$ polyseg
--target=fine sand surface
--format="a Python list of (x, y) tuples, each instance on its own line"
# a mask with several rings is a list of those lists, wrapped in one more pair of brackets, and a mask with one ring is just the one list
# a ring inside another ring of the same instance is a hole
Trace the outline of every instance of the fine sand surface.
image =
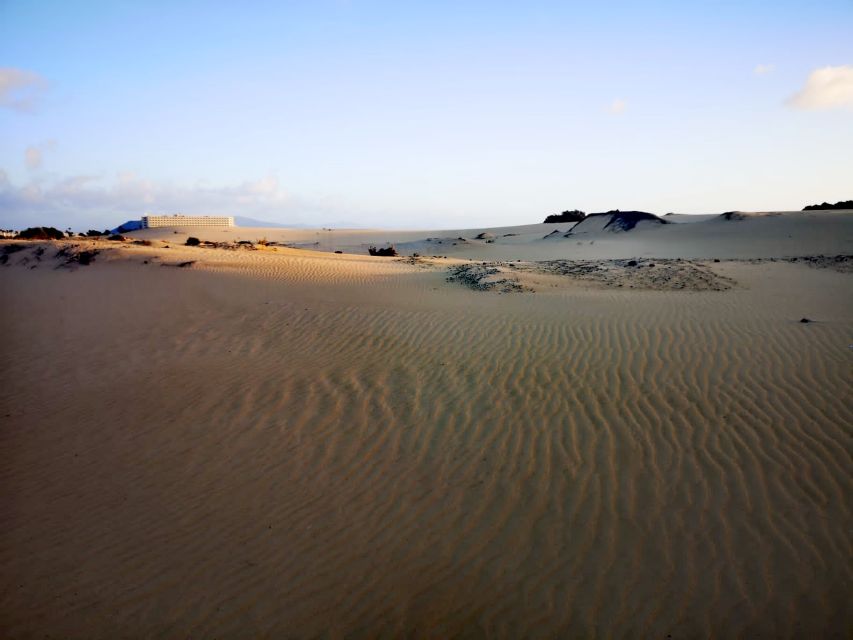
[[(0, 242), (0, 329), (3, 363), (0, 373), (0, 635), (11, 638), (486, 637), (643, 637), (668, 638), (847, 637), (851, 634), (853, 395), (853, 281), (849, 260), (784, 258), (851, 253), (851, 217), (808, 215), (833, 233), (803, 232), (798, 244), (784, 238), (802, 221), (786, 215), (749, 257), (746, 242), (706, 225), (774, 225), (774, 220), (702, 221), (662, 226), (681, 246), (683, 260), (661, 261), (659, 231), (639, 229), (595, 242), (613, 246), (600, 255), (556, 253), (539, 265), (539, 240), (516, 244), (518, 266), (449, 259), (405, 260), (282, 248), (234, 249), (166, 246), (150, 232), (152, 246), (89, 240), (58, 243)], [(80, 251), (99, 251), (88, 265), (81, 264)]]

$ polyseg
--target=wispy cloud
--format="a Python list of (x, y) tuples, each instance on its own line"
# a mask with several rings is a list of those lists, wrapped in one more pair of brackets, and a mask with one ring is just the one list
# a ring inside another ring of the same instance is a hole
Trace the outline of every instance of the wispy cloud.
[(799, 109), (818, 110), (844, 108), (853, 109), (853, 65), (842, 65), (840, 66), (828, 66), (812, 71), (807, 80), (804, 88), (795, 94), (787, 101), (788, 105)]
[(53, 140), (49, 140), (38, 145), (30, 145), (25, 151), (24, 158), (27, 168), (31, 170), (36, 170), (42, 167), (44, 158), (44, 152), (54, 148), (57, 143)]
[(627, 102), (621, 99), (614, 99), (608, 108), (608, 112), (612, 114), (622, 114), (627, 108)]
[(45, 224), (61, 219), (72, 225), (114, 225), (129, 219), (135, 219), (147, 212), (240, 215), (276, 221), (285, 218), (302, 222), (300, 216), (318, 209), (291, 197), (274, 176), (227, 186), (212, 187), (202, 184), (188, 186), (151, 181), (128, 172), (118, 174), (112, 181), (91, 175), (80, 175), (54, 180), (36, 178), (21, 186), (13, 185), (4, 172), (0, 171), (0, 226), (30, 226), (34, 224)]
[(775, 65), (771, 64), (758, 64), (754, 69), (754, 75), (765, 75), (771, 73), (775, 69)]
[(0, 106), (20, 112), (33, 112), (39, 99), (47, 86), (46, 80), (36, 73), (18, 68), (5, 67), (0, 69)]

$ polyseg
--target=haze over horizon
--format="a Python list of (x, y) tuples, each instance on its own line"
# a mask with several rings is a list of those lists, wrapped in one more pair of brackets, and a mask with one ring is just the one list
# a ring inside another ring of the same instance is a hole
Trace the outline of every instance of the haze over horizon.
[(849, 199), (853, 141), (853, 5), (847, 1), (735, 5), (621, 2), (600, 6), (539, 1), (517, 8), (476, 1), (463, 7), (445, 1), (419, 6), (352, 0), (243, 6), (223, 3), (37, 3), (12, 0), (0, 5), (0, 228), (52, 223), (56, 227), (104, 228), (150, 212), (233, 215), (296, 225), (460, 228), (541, 222), (545, 215), (572, 207), (595, 212), (616, 208), (701, 213), (731, 210), (792, 210), (817, 202)]

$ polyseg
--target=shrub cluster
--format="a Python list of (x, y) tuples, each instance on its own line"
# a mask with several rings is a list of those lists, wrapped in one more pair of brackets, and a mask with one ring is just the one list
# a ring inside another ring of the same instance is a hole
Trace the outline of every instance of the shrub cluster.
[(66, 236), (63, 232), (53, 227), (31, 227), (20, 232), (16, 237), (20, 239), (45, 240), (57, 240), (62, 239)]
[(392, 257), (398, 255), (397, 251), (393, 246), (389, 246), (385, 248), (378, 248), (374, 246), (370, 246), (368, 249), (369, 255), (374, 256)]
[(567, 211), (569, 210), (547, 216), (543, 223), (579, 222), (583, 220), (586, 216), (585, 212), (578, 210)]

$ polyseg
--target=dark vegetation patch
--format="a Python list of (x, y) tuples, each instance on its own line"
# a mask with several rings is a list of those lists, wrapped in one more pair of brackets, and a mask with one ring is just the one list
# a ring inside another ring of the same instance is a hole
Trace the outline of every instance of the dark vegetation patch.
[(62, 239), (66, 236), (63, 232), (53, 227), (31, 227), (20, 232), (17, 236), (18, 239), (43, 240), (57, 240)]
[[(819, 255), (782, 258), (778, 260), (796, 264), (803, 264), (812, 268), (827, 269), (833, 270), (842, 273), (853, 273), (853, 255), (849, 254), (839, 254), (837, 255)], [(773, 262), (777, 261), (776, 257), (766, 259), (752, 259), (748, 262), (762, 262), (766, 261)]]
[(368, 251), (369, 255), (374, 256), (389, 257), (393, 257), (398, 255), (398, 254), (394, 246), (390, 246), (383, 248), (378, 248), (374, 246), (369, 246)]
[(455, 265), (449, 268), (449, 275), (446, 279), (447, 281), (462, 284), (476, 291), (496, 291), (500, 293), (516, 293), (528, 290), (516, 279), (509, 277), (504, 277), (506, 272), (500, 263), (471, 263), (460, 265)]
[(580, 222), (587, 216), (583, 211), (577, 210), (567, 210), (557, 214), (548, 215), (544, 221), (546, 223)]
[(810, 205), (803, 208), (803, 211), (824, 210), (853, 210), (853, 200), (846, 201), (840, 201), (834, 204), (832, 204), (825, 202), (821, 204)]
[(198, 246), (202, 243), (201, 242), (198, 238), (194, 237), (188, 237), (185, 243), (186, 246)]
[(520, 269), (550, 274), (554, 274), (597, 283), (605, 287), (662, 290), (721, 291), (731, 288), (735, 281), (716, 273), (710, 268), (698, 262), (679, 259), (636, 259), (581, 260), (553, 260), (524, 264)]
[(119, 234), (113, 234), (107, 237), (108, 241), (118, 241), (122, 242), (126, 240), (127, 239), (123, 236)]
[(91, 264), (100, 251), (94, 249), (90, 250), (83, 250), (77, 245), (68, 245), (59, 249), (55, 255), (55, 258), (59, 258), (61, 261), (57, 268), (66, 267), (72, 267), (76, 265), (87, 266)]

